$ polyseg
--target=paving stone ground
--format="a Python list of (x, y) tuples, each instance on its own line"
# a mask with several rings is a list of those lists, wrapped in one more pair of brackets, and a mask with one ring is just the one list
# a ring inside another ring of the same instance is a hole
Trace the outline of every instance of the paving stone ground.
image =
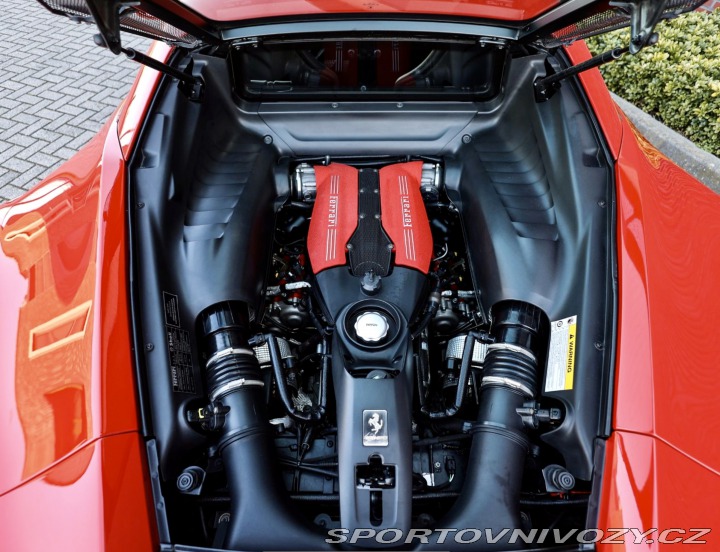
[[(67, 19), (52, 14), (34, 0), (5, 0), (0, 18), (0, 162), (0, 202), (17, 197), (36, 184), (95, 135), (129, 90), (139, 66), (123, 56), (115, 56), (93, 44), (94, 26), (74, 23)], [(149, 40), (124, 34), (124, 44), (145, 51), (149, 45)]]

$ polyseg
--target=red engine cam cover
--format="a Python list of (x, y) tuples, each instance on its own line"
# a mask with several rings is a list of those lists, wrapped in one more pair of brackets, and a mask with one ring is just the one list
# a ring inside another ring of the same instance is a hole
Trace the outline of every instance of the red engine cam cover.
[[(432, 236), (420, 189), (422, 161), (387, 166), (379, 170), (381, 219), (383, 229), (393, 243), (395, 254), (394, 265), (418, 269), (422, 273), (428, 273), (433, 252)], [(347, 245), (358, 225), (358, 170), (350, 166), (333, 163), (328, 166), (316, 166), (316, 198), (308, 234), (308, 252), (313, 271), (317, 273), (328, 268), (345, 265)]]
[(424, 273), (428, 272), (433, 253), (433, 240), (425, 207), (420, 190), (421, 176), (423, 161), (391, 165), (380, 169), (380, 190), (383, 227), (395, 246), (395, 265), (417, 269)]
[(358, 174), (355, 168), (341, 164), (332, 163), (328, 166), (315, 166), (316, 182), (316, 197), (307, 240), (308, 252), (313, 271), (317, 273), (325, 269), (346, 264), (346, 245), (357, 227), (358, 211)]

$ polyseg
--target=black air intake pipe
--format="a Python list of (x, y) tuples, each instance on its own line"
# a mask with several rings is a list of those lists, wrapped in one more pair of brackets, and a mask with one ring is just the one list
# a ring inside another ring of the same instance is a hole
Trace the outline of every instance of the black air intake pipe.
[(235, 550), (326, 550), (331, 548), (324, 540), (324, 536), (303, 525), (293, 513), (277, 472), (269, 424), (265, 411), (263, 381), (258, 362), (248, 344), (248, 320), (247, 307), (238, 303), (218, 303), (201, 314), (208, 360), (206, 364), (206, 376), (211, 401), (221, 403), (225, 410), (218, 447), (224, 463), (231, 500), (231, 519), (223, 548)]
[[(480, 405), (469, 458), (467, 475), (462, 493), (450, 511), (440, 522), (439, 527), (476, 530), (464, 534), (462, 540), (470, 541), (474, 536), (481, 535), (474, 543), (465, 545), (457, 543), (451, 532), (442, 543), (432, 542), (422, 548), (449, 550), (516, 550), (522, 545), (506, 543), (514, 528), (521, 528), (520, 511), (520, 494), (525, 460), (529, 447), (526, 431), (517, 409), (535, 396), (538, 376), (538, 361), (545, 348), (543, 329), (544, 313), (535, 306), (520, 301), (503, 301), (492, 308), (493, 324), (491, 333), (495, 340), (489, 347), (485, 359), (479, 401)], [(496, 537), (504, 529), (510, 529), (498, 543), (488, 543), (486, 529), (491, 530)]]

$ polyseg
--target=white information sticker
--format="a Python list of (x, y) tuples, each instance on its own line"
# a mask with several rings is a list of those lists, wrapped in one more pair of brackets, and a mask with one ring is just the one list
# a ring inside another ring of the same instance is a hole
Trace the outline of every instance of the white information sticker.
[(564, 391), (573, 389), (576, 349), (577, 323), (577, 315), (564, 319), (551, 322), (551, 334), (545, 383), (545, 392)]

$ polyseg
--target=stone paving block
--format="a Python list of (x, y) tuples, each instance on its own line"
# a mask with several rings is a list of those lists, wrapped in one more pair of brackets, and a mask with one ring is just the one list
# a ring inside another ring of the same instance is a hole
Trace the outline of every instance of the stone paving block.
[[(49, 145), (48, 142), (30, 136), (18, 135), (26, 139), (30, 142), (22, 151), (17, 154), (17, 157), (29, 162), (34, 163), (34, 161), (30, 158), (38, 152), (46, 151)], [(48, 167), (45, 164), (43, 168)]]
[[(98, 132), (128, 91), (139, 68), (136, 63), (97, 47), (91, 38), (96, 31), (92, 25), (78, 24), (52, 14), (32, 0), (7, 0), (3, 4), (3, 18), (0, 27), (0, 43), (4, 44), (0, 58), (0, 202), (18, 197), (69, 158)], [(145, 52), (151, 42), (146, 39), (123, 34), (124, 44)]]
[(46, 174), (50, 171), (40, 165), (36, 165), (27, 171), (18, 175), (12, 182), (12, 186), (20, 188), (25, 188), (26, 186), (35, 184), (42, 180), (42, 175)]
[(14, 199), (22, 195), (26, 190), (22, 188), (19, 188), (11, 184), (7, 184), (0, 186), (0, 196), (8, 200)]
[(57, 165), (61, 160), (54, 156), (46, 154), (40, 151), (38, 151), (28, 158), (28, 161), (36, 165), (39, 165), (45, 168), (51, 168)]

